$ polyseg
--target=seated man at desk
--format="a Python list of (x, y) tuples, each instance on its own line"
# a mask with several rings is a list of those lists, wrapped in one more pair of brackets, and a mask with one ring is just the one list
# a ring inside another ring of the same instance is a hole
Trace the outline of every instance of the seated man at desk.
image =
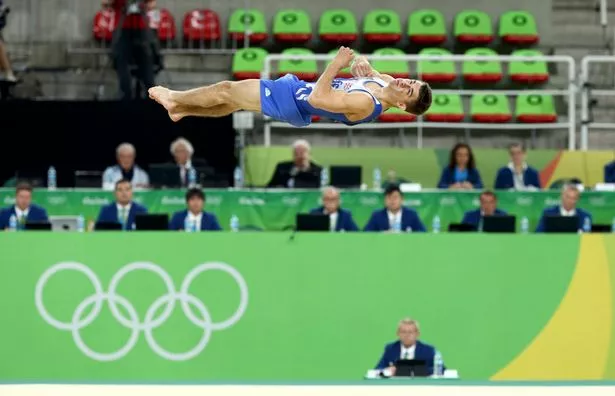
[(133, 230), (135, 225), (135, 219), (137, 214), (143, 214), (147, 213), (147, 208), (133, 201), (133, 193), (131, 181), (126, 179), (122, 179), (117, 182), (115, 186), (115, 202), (109, 204), (101, 207), (96, 223), (120, 223), (122, 230)]
[(330, 231), (358, 231), (358, 228), (352, 216), (351, 211), (340, 208), (340, 193), (338, 189), (334, 187), (326, 187), (322, 193), (322, 198), (323, 206), (311, 210), (310, 214), (324, 214), (330, 216)]
[(479, 200), (480, 202), (480, 209), (469, 211), (465, 213), (461, 223), (473, 226), (478, 230), (482, 229), (483, 216), (502, 216), (507, 214), (506, 212), (497, 208), (497, 197), (492, 191), (485, 191), (480, 194)]
[(391, 185), (386, 188), (384, 193), (385, 199), (385, 208), (374, 211), (364, 229), (364, 231), (373, 232), (425, 232), (426, 228), (421, 221), (416, 211), (410, 208), (403, 207), (403, 195), (398, 185)]
[(418, 341), (420, 334), (419, 323), (415, 320), (408, 318), (400, 320), (397, 330), (398, 340), (389, 344), (385, 345), (384, 351), (376, 367), (377, 371), (387, 369), (389, 377), (395, 375), (395, 368), (394, 364), (399, 360), (421, 360), (426, 362), (428, 373), (433, 373), (433, 363), (436, 350), (433, 346)]
[(318, 188), (320, 185), (320, 180), (322, 168), (311, 160), (311, 145), (305, 140), (300, 139), (294, 142), (292, 148), (293, 160), (281, 162), (277, 164), (272, 177), (267, 187), (272, 188)]
[(550, 216), (576, 216), (578, 219), (578, 229), (582, 230), (587, 218), (589, 220), (589, 224), (592, 225), (592, 217), (590, 213), (582, 209), (577, 207), (577, 203), (580, 197), (580, 190), (574, 185), (568, 185), (564, 187), (561, 196), (561, 203), (558, 205), (546, 208), (543, 212), (536, 230), (537, 233), (546, 232), (545, 217)]

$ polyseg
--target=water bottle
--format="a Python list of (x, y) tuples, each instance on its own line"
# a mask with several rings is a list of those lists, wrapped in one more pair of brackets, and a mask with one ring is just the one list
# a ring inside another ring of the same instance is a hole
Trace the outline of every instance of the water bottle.
[(238, 232), (239, 230), (239, 219), (237, 215), (233, 214), (231, 217), (230, 222), (230, 228), (232, 232)]
[(583, 222), (583, 232), (586, 233), (590, 233), (591, 231), (591, 221), (589, 217), (585, 217), (585, 218)]
[(192, 166), (188, 171), (188, 184), (191, 188), (196, 186), (197, 182), (197, 177), (196, 170)]
[(243, 187), (243, 174), (242, 170), (240, 166), (237, 166), (234, 171), (234, 187), (238, 189)]
[(322, 187), (326, 187), (329, 183), (329, 172), (327, 167), (323, 167), (320, 174), (320, 186)]
[(51, 166), (50, 166), (48, 170), (47, 181), (47, 186), (49, 190), (55, 190), (57, 187), (57, 173), (55, 167)]
[(380, 169), (381, 168), (376, 167), (373, 171), (373, 189), (377, 191), (381, 190), (382, 180), (382, 173)]
[(288, 188), (293, 189), (295, 185), (295, 181), (293, 177), (292, 177), (288, 180), (287, 184)]
[(15, 215), (11, 215), (9, 221), (9, 229), (12, 231), (16, 231), (17, 229), (17, 220)]
[(186, 215), (184, 223), (184, 231), (187, 232), (193, 232), (193, 226), (191, 221), (190, 220), (188, 215)]
[(440, 352), (436, 350), (435, 354), (434, 355), (433, 367), (434, 371), (433, 372), (433, 376), (437, 378), (443, 376), (444, 372), (444, 368), (442, 356)]
[(435, 215), (433, 219), (432, 225), (432, 229), (433, 233), (439, 233), (441, 229), (441, 221), (439, 216), (437, 215)]
[(615, 216), (612, 221), (612, 225), (611, 230), (612, 233), (615, 233)]
[(526, 234), (529, 232), (529, 221), (527, 217), (525, 216), (524, 216), (521, 221), (521, 233)]
[(77, 232), (81, 233), (85, 231), (85, 220), (83, 215), (79, 215), (77, 218), (77, 226), (76, 224)]
[(401, 221), (397, 221), (397, 220), (393, 222), (392, 228), (394, 232), (401, 232)]

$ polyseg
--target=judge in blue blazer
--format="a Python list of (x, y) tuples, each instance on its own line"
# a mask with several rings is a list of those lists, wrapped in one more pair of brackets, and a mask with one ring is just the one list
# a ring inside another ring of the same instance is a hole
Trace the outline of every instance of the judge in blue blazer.
[(48, 222), (48, 216), (46, 210), (38, 205), (32, 204), (32, 186), (27, 183), (20, 183), (16, 186), (15, 205), (5, 208), (0, 210), (0, 231), (8, 228), (10, 224), (10, 220), (11, 216), (15, 216), (18, 229), (23, 229), (27, 222)]
[(479, 197), (480, 205), (480, 209), (469, 211), (465, 213), (461, 223), (467, 224), (479, 229), (482, 222), (482, 218), (485, 216), (502, 216), (507, 214), (506, 212), (497, 208), (497, 197), (492, 191), (483, 191)]
[(115, 202), (102, 207), (99, 213), (96, 223), (120, 223), (123, 230), (134, 230), (136, 214), (147, 213), (147, 208), (133, 201), (133, 193), (131, 181), (126, 179), (123, 179), (115, 183), (115, 189), (114, 193), (115, 197)]
[(322, 201), (323, 205), (310, 211), (311, 214), (324, 214), (330, 216), (330, 231), (357, 231), (359, 230), (349, 210), (345, 210), (340, 207), (340, 194), (338, 189), (334, 187), (326, 187), (322, 193)]
[(364, 231), (384, 231), (405, 232), (409, 231), (416, 232), (425, 232), (426, 230), (417, 213), (412, 209), (403, 207), (403, 195), (398, 185), (389, 185), (385, 190), (385, 208), (383, 209), (374, 211), (364, 229)]
[(580, 192), (575, 185), (569, 185), (564, 187), (561, 197), (561, 203), (558, 205), (546, 208), (543, 212), (536, 229), (536, 233), (545, 232), (545, 217), (550, 216), (578, 216), (578, 229), (582, 230), (586, 220), (588, 217), (591, 225), (592, 221), (592, 217), (590, 213), (576, 206), (580, 196)]
[(605, 166), (604, 169), (604, 182), (607, 183), (615, 183), (615, 161), (613, 161)]
[(393, 367), (394, 363), (399, 360), (422, 360), (426, 362), (429, 374), (433, 374), (433, 363), (436, 350), (433, 346), (420, 342), (418, 339), (420, 335), (420, 330), (418, 322), (409, 318), (400, 321), (397, 331), (398, 340), (389, 344), (385, 345), (384, 351), (375, 368), (380, 371), (387, 368), (391, 371), (389, 375), (394, 375), (395, 366)]
[(215, 215), (204, 210), (206, 198), (204, 192), (198, 188), (190, 188), (186, 194), (186, 199), (187, 209), (174, 213), (169, 225), (169, 230), (185, 230), (189, 227), (188, 231), (192, 232), (205, 231), (221, 231), (222, 229)]
[(514, 143), (509, 146), (509, 153), (511, 160), (508, 165), (499, 169), (494, 184), (496, 189), (513, 189), (517, 190), (536, 189), (541, 188), (538, 170), (527, 165), (526, 160), (526, 151), (524, 146), (519, 143)]
[(450, 153), (449, 164), (443, 170), (438, 184), (438, 188), (443, 189), (455, 189), (459, 190), (478, 189), (483, 189), (483, 183), (480, 174), (477, 169), (473, 153), (469, 145), (463, 143), (459, 143), (453, 147)]

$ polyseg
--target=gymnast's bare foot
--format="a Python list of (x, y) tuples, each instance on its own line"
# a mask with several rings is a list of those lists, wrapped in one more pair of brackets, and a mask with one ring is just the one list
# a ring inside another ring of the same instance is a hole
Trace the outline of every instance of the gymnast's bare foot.
[(167, 110), (170, 117), (172, 121), (177, 122), (182, 119), (186, 115), (178, 112), (179, 106), (173, 99), (172, 96), (172, 91), (167, 88), (160, 86), (156, 86), (148, 89), (149, 97), (157, 102), (163, 106)]

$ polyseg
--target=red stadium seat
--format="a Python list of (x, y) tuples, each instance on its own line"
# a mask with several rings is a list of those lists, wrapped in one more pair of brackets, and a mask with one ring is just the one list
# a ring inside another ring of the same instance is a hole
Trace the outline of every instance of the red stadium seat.
[(183, 28), (184, 30), (184, 39), (188, 41), (197, 41), (206, 40), (208, 41), (219, 40), (221, 36), (220, 21), (218, 14), (212, 10), (206, 9), (201, 9), (187, 12), (184, 18)]
[(105, 9), (97, 12), (94, 18), (93, 25), (93, 35), (95, 39), (100, 41), (111, 42), (114, 30), (117, 24), (117, 20), (115, 15), (115, 11), (111, 9)]
[(172, 41), (176, 38), (176, 26), (174, 18), (168, 9), (160, 9), (152, 10), (148, 12), (149, 22), (150, 28), (156, 31), (159, 39), (163, 43), (167, 42)]
[(414, 115), (401, 110), (395, 107), (393, 107), (388, 110), (380, 115), (377, 119), (381, 122), (393, 123), (398, 122), (410, 122), (415, 121), (417, 117)]

